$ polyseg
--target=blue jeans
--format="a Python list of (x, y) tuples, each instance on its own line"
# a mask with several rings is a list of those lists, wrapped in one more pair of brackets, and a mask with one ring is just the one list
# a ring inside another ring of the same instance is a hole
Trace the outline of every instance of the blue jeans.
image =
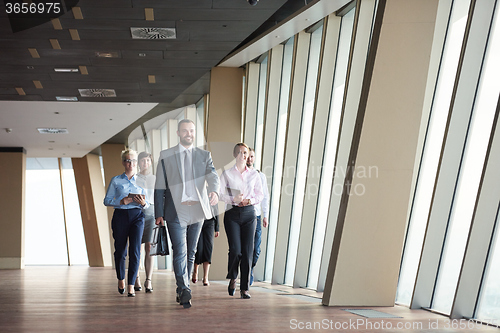
[(173, 265), (177, 288), (176, 292), (179, 294), (186, 288), (190, 293), (189, 282), (192, 271), (198, 240), (202, 227), (202, 222), (189, 225), (181, 225), (178, 220), (172, 221), (167, 221), (166, 225), (170, 236), (173, 252)]
[(257, 216), (256, 219), (257, 221), (255, 234), (254, 241), (254, 248), (253, 255), (252, 268), (256, 266), (259, 257), (261, 252), (260, 246), (261, 244), (261, 237), (262, 233), (261, 222), (261, 216)]

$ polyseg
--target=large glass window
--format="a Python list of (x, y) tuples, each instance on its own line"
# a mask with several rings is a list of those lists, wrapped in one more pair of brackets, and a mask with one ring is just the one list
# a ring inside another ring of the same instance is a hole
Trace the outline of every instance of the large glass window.
[[(262, 152), (264, 125), (265, 105), (266, 101), (268, 60), (268, 56), (265, 56), (264, 60), (261, 62), (260, 67), (259, 84), (258, 103), (256, 125), (255, 134), (256, 132), (255, 141), (255, 146), (254, 148), (256, 152)], [(261, 154), (257, 153), (255, 157), (255, 161), (254, 165), (257, 169), (261, 170)]]
[(341, 27), (338, 46), (337, 59), (332, 90), (328, 127), (323, 159), (321, 178), (316, 216), (307, 286), (313, 289), (317, 288), (327, 220), (335, 163), (339, 129), (341, 116), (342, 106), (344, 99), (345, 84), (349, 57), (351, 39), (353, 28), (355, 9), (353, 9), (342, 17)]
[(450, 313), (461, 268), (477, 195), (492, 126), (497, 105), (500, 88), (498, 77), (500, 73), (500, 31), (500, 20), (497, 15), (494, 21), (486, 54), (476, 101), (469, 130), (454, 201), (448, 228), (432, 304), (432, 308), (445, 313)]
[[(58, 158), (27, 158), (26, 177), (25, 232), (25, 265), (51, 265), (88, 264), (87, 254), (84, 239), (79, 207), (71, 162), (68, 158), (62, 160), (62, 178), (60, 171)], [(64, 194), (64, 208), (66, 212), (66, 223), (63, 207), (63, 192)], [(61, 178), (63, 182), (63, 188), (61, 184)]]
[(196, 125), (196, 145), (199, 147), (203, 147), (205, 144), (205, 111), (205, 107), (204, 98), (202, 98), (196, 105), (196, 121), (195, 119)]
[(428, 127), (413, 205), (405, 246), (405, 250), (399, 279), (398, 292), (396, 301), (401, 304), (409, 305), (413, 291), (426, 227), (441, 149), (451, 98), (466, 25), (470, 0), (456, 0), (453, 5), (448, 27), (448, 31), (442, 58), (439, 76), (435, 91), (435, 95)]
[(270, 202), (269, 225), (267, 244), (265, 272), (265, 281), (270, 282), (272, 278), (276, 240), (278, 216), (279, 212), (281, 185), (281, 181), (283, 172), (284, 154), (286, 135), (286, 129), (288, 109), (291, 79), (294, 44), (294, 38), (290, 38), (285, 45), (284, 50), (282, 71), (279, 106), (279, 110), (277, 126), (276, 143), (272, 183), (270, 190)]
[(305, 90), (303, 108), (298, 157), (296, 166), (295, 179), (292, 208), (292, 216), (290, 226), (290, 233), (288, 245), (286, 269), (285, 272), (285, 284), (293, 284), (293, 278), (295, 270), (303, 205), (304, 201), (306, 177), (313, 119), (320, 57), (323, 27), (320, 27), (311, 34), (311, 38)]
[(500, 320), (500, 238), (499, 233), (500, 213), (500, 206), (497, 210), (496, 225), (496, 230), (495, 230), (486, 270), (484, 277), (482, 288), (475, 317), (480, 320), (487, 322), (494, 321), (498, 324)]

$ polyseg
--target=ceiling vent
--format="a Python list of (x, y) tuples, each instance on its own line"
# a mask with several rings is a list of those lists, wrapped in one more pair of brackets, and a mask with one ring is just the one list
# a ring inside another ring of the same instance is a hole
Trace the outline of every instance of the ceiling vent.
[(38, 132), (42, 134), (67, 134), (69, 133), (67, 129), (65, 128), (37, 128)]
[(130, 27), (133, 40), (134, 39), (176, 39), (176, 32), (175, 28), (154, 28), (156, 27), (148, 28), (144, 28)]
[(116, 97), (116, 93), (114, 89), (78, 89), (81, 96), (82, 97)]

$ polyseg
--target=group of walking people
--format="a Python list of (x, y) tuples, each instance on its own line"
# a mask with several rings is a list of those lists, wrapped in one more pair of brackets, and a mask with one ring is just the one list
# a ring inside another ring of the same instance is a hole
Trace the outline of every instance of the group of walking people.
[[(150, 252), (152, 231), (155, 225), (166, 225), (172, 246), (173, 266), (176, 282), (176, 301), (185, 308), (192, 307), (190, 282), (196, 283), (198, 279), (198, 266), (203, 265), (203, 285), (209, 286), (208, 276), (213, 246), (213, 238), (219, 236), (218, 200), (225, 202), (224, 226), (229, 245), (228, 262), (228, 294), (233, 297), (236, 287), (236, 279), (240, 274), (240, 298), (250, 299), (249, 287), (253, 282), (253, 268), (257, 262), (260, 251), (261, 224), (267, 227), (268, 199), (267, 183), (264, 175), (253, 168), (255, 152), (243, 143), (237, 143), (233, 150), (235, 165), (218, 176), (210, 152), (194, 146), (196, 132), (194, 122), (184, 118), (178, 124), (179, 144), (171, 148), (161, 151), (157, 165), (156, 176), (152, 174), (152, 159), (149, 153), (143, 152), (138, 156), (134, 150), (125, 150), (121, 156), (125, 172), (111, 179), (104, 201), (104, 205), (114, 207), (112, 226), (115, 250), (114, 255), (119, 292), (124, 294), (126, 289), (130, 298), (142, 289), (138, 274), (141, 243), (145, 243), (145, 261), (146, 279), (144, 285), (146, 292), (152, 292), (152, 276), (153, 264)], [(128, 284), (125, 286), (125, 261), (127, 253), (127, 241), (129, 246)], [(141, 173), (135, 174), (137, 162)]]

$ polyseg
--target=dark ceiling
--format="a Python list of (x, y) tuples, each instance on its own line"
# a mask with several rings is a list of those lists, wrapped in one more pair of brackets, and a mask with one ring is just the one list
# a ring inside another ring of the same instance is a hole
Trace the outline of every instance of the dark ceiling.
[[(251, 6), (244, 0), (100, 0), (62, 1), (63, 14), (55, 19), (36, 19), (35, 14), (22, 19), (7, 16), (5, 3), (17, 1), (5, 0), (0, 6), (0, 100), (27, 101), (56, 101), (56, 96), (77, 97), (80, 102), (157, 102), (158, 106), (110, 141), (123, 143), (127, 134), (140, 123), (168, 111), (197, 102), (208, 90), (210, 69), (215, 66), (234, 49), (304, 6), (308, 2), (303, 0), (262, 0), (255, 6)], [(147, 27), (176, 28), (176, 39), (132, 39), (130, 27)], [(117, 97), (82, 97), (78, 89), (114, 89)], [(78, 68), (78, 73), (57, 73), (53, 68)], [(113, 52), (116, 58), (98, 57), (97, 52)], [(146, 16), (152, 13), (153, 20), (147, 20)], [(33, 0), (26, 3), (38, 3), (41, 1)], [(30, 28), (17, 32), (12, 32), (26, 27)]]

